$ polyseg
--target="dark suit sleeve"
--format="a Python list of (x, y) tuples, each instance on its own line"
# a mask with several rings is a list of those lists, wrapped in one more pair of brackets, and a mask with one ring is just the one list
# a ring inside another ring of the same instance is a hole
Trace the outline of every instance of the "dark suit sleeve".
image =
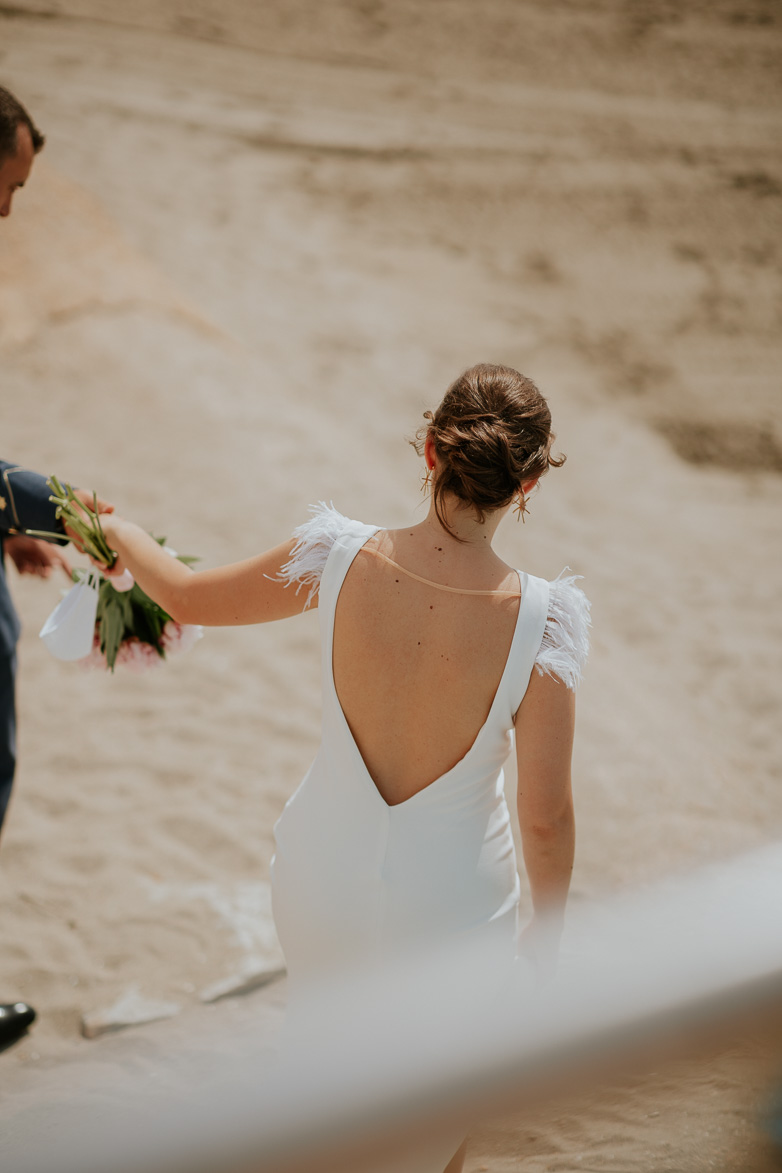
[(30, 529), (60, 534), (64, 534), (62, 522), (56, 518), (56, 506), (49, 500), (50, 490), (45, 476), (10, 463), (0, 460), (0, 538), (10, 530), (21, 530)]

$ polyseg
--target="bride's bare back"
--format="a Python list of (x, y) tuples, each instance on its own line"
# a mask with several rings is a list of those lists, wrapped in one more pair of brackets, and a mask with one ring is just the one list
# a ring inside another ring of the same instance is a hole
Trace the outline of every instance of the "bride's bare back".
[[(519, 576), (489, 550), (480, 556), (442, 557), (442, 550), (421, 551), (413, 531), (382, 532), (359, 553), (346, 575), (336, 607), (333, 656), (334, 680), (338, 698), (365, 765), (384, 801), (391, 807), (405, 801), (452, 768), (468, 752), (487, 717), (505, 667), (520, 607)], [(452, 589), (438, 589), (431, 581)]]

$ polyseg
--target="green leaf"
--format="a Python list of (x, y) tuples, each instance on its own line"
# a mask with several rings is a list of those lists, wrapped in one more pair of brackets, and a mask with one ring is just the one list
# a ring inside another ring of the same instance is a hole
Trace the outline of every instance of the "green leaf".
[(108, 580), (104, 580), (100, 587), (98, 608), (100, 645), (101, 651), (105, 654), (108, 666), (113, 673), (120, 645), (127, 634), (132, 634), (132, 629), (129, 630), (132, 614), (130, 604), (124, 595), (113, 588)]

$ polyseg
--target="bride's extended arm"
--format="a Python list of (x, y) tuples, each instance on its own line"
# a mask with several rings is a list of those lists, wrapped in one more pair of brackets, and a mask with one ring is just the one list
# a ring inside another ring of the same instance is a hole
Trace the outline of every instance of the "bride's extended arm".
[(556, 953), (573, 866), (575, 843), (575, 824), (571, 785), (571, 762), (575, 716), (575, 693), (559, 679), (533, 671), (529, 685), (515, 721), (518, 770), (517, 802), (524, 860), (530, 886), (534, 913), (533, 923), (525, 930), (524, 942), (536, 955)]
[(139, 526), (115, 515), (101, 515), (101, 521), (109, 546), (118, 554), (117, 571), (125, 567), (131, 571), (139, 586), (178, 623), (214, 626), (255, 624), (288, 617), (304, 610), (307, 603), (307, 592), (286, 588), (286, 583), (277, 579), (280, 569), (289, 558), (295, 542), (295, 537), (275, 548), (247, 560), (209, 570), (194, 572), (169, 554)]

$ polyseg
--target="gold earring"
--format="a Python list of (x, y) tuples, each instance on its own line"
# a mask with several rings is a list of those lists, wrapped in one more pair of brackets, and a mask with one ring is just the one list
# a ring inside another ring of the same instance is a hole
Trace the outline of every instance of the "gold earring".
[(522, 491), (520, 489), (516, 502), (515, 510), (517, 522), (520, 520), (524, 525), (525, 522), (525, 515), (529, 512), (527, 508), (526, 499)]
[(432, 468), (427, 465), (421, 477), (421, 492), (427, 492), (430, 487), (432, 472)]

